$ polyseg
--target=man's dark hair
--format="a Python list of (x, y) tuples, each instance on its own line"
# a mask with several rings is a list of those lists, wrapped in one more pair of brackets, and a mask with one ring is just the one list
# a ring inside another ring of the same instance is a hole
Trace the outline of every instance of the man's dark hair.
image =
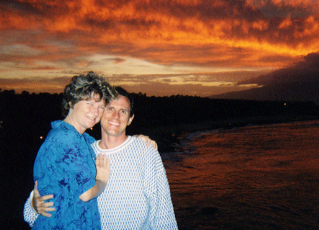
[(130, 116), (131, 118), (134, 114), (134, 101), (131, 95), (123, 88), (119, 86), (118, 86), (116, 87), (115, 88), (115, 89), (117, 92), (119, 96), (124, 96), (128, 98), (130, 103)]

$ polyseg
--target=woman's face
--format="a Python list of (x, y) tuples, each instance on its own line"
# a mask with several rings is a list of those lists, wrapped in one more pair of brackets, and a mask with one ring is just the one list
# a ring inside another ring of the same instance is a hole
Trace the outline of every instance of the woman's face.
[(68, 115), (72, 122), (71, 124), (77, 129), (77, 131), (83, 134), (84, 133), (86, 129), (91, 128), (100, 121), (100, 120), (105, 108), (105, 101), (100, 99), (99, 95), (92, 94), (90, 98), (85, 100), (82, 100), (73, 105), (73, 109), (71, 106), (70, 110), (69, 115)]

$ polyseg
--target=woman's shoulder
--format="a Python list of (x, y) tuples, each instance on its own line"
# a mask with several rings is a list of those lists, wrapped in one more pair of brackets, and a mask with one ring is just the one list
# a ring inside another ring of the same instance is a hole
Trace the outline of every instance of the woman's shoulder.
[(46, 140), (53, 140), (61, 142), (69, 142), (70, 140), (74, 140), (78, 139), (80, 135), (75, 129), (75, 128), (68, 124), (62, 121), (61, 122), (57, 121), (57, 123), (52, 122), (51, 124), (52, 128), (49, 132), (47, 136)]
[(89, 133), (84, 132), (83, 135), (86, 140), (89, 144), (93, 144), (96, 140), (95, 138), (88, 134)]

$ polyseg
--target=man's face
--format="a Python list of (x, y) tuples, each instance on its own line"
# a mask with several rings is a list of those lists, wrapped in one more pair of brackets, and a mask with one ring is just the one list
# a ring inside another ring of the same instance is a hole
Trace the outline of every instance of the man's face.
[(106, 107), (102, 117), (101, 122), (102, 131), (111, 136), (117, 136), (126, 135), (126, 127), (131, 124), (132, 120), (133, 120), (134, 116), (130, 117), (130, 103), (128, 98), (124, 96), (119, 96), (119, 97), (111, 101)]

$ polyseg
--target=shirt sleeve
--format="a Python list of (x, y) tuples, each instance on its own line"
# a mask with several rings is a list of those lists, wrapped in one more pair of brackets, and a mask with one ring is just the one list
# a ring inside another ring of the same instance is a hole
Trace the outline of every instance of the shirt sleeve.
[(32, 191), (24, 206), (24, 210), (23, 212), (24, 216), (24, 220), (28, 223), (30, 227), (32, 227), (35, 221), (39, 215), (39, 214), (35, 213), (37, 212), (33, 209), (31, 202), (33, 198), (33, 191)]
[(169, 185), (167, 178), (165, 169), (160, 156), (156, 150), (150, 150), (154, 152), (151, 155), (151, 160), (148, 165), (147, 170), (145, 174), (145, 185), (148, 191), (150, 210), (150, 222), (152, 229), (171, 230), (178, 229), (174, 211), (172, 202), (171, 197)]

